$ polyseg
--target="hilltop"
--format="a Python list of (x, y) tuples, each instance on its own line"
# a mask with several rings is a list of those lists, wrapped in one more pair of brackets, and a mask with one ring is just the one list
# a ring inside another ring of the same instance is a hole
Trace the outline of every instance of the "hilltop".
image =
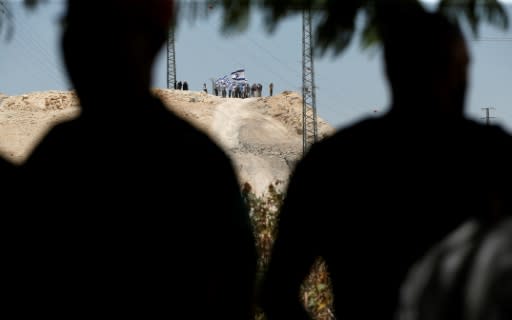
[[(282, 181), (284, 186), (291, 170), (302, 153), (302, 98), (298, 93), (287, 91), (271, 97), (265, 97), (241, 99), (219, 97), (202, 92), (161, 89), (155, 89), (154, 93), (173, 111), (210, 135), (232, 158), (241, 182), (250, 182), (256, 194), (261, 194), (269, 184), (277, 180)], [(20, 164), (26, 160), (37, 143), (55, 123), (71, 119), (80, 115), (79, 101), (73, 91), (47, 91), (31, 93), (19, 96), (0, 96), (0, 151), (4, 157), (15, 163)], [(334, 132), (333, 127), (319, 117), (318, 122), (319, 137), (322, 138)]]

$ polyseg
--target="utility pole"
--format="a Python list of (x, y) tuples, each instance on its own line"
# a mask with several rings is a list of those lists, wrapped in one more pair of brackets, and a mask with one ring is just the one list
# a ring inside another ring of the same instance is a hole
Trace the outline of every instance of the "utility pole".
[(311, 9), (305, 9), (303, 12), (302, 57), (303, 55), (302, 66), (303, 83), (302, 87), (303, 105), (303, 154), (305, 154), (311, 145), (317, 141), (317, 123), (316, 102), (314, 78), (313, 44), (312, 41), (312, 24)]
[(486, 114), (486, 116), (481, 118), (481, 119), (485, 119), (486, 121), (485, 120), (486, 125), (490, 125), (490, 120), (496, 117), (491, 117), (490, 114), (490, 110), (494, 110), (496, 108), (490, 107), (485, 107), (487, 108), (482, 108), (480, 109), (485, 110)]
[(172, 26), (169, 31), (167, 43), (167, 89), (175, 89), (176, 81), (176, 70), (175, 47), (175, 39), (174, 26)]

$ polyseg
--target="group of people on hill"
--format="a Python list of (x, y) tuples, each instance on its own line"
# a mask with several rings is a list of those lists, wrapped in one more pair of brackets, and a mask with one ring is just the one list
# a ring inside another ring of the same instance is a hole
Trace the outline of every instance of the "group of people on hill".
[[(392, 319), (404, 301), (409, 310), (401, 320), (428, 319), (439, 305), (421, 299), (447, 297), (439, 302), (449, 310), (438, 315), (461, 315), (469, 308), (502, 320), (511, 318), (511, 273), (478, 274), (489, 280), (474, 293), (469, 307), (462, 293), (450, 301), (450, 294), (418, 294), (412, 297), (401, 289), (411, 267), (448, 235), (473, 218), (484, 234), (509, 220), (512, 209), (512, 137), (497, 126), (485, 126), (463, 118), (463, 113), (469, 55), (460, 29), (438, 14), (418, 10), (401, 15), (400, 10), (380, 29), (384, 51), (384, 60), (392, 98), (388, 114), (363, 120), (312, 146), (293, 170), (279, 218), (277, 237), (261, 287), (257, 287), (255, 236), (231, 159), (211, 138), (169, 110), (150, 91), (151, 67), (160, 48), (164, 45), (174, 12), (173, 1), (103, 1), (101, 11), (94, 3), (78, 0), (68, 0), (61, 46), (66, 67), (82, 106), (80, 118), (56, 125), (42, 140), (21, 168), (1, 161), (5, 202), (3, 274), (4, 313), (33, 318), (53, 317), (58, 319), (108, 317), (215, 319), (252, 319), (256, 304), (261, 306), (269, 319), (310, 319), (299, 299), (300, 287), (318, 256), (325, 260), (332, 282), (336, 318)], [(500, 174), (475, 174), (475, 168), (492, 167)], [(510, 260), (510, 250), (497, 257)], [(438, 290), (443, 287), (427, 285), (424, 290)], [(509, 237), (501, 242), (511, 246)], [(436, 274), (432, 279), (446, 279)]]
[(214, 95), (217, 96), (233, 98), (237, 98), (262, 97), (262, 87), (261, 83), (253, 83), (251, 86), (248, 81), (244, 80), (245, 81), (233, 81), (227, 84), (222, 81), (214, 84)]
[(181, 90), (189, 90), (189, 86), (187, 82), (188, 81), (178, 81), (176, 84), (175, 82), (174, 89)]

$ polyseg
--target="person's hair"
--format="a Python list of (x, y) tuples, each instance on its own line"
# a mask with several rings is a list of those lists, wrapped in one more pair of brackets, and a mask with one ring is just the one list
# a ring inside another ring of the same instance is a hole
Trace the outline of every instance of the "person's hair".
[(168, 0), (102, 0), (100, 4), (90, 2), (92, 1), (74, 0), (68, 0), (68, 5), (66, 14), (63, 18), (64, 27), (72, 22), (84, 28), (89, 29), (91, 33), (102, 33), (102, 31), (112, 29), (119, 33), (128, 33), (137, 30), (144, 32), (157, 50), (165, 42), (169, 29), (173, 23), (174, 15), (173, 5), (174, 1)]

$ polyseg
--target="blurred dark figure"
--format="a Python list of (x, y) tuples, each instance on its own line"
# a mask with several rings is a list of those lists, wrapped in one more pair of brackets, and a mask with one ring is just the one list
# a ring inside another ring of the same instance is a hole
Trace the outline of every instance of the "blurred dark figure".
[(252, 97), (257, 97), (257, 90), (258, 90), (256, 82), (255, 84), (254, 82), (251, 86), (251, 93)]
[(55, 126), (39, 145), (26, 165), (27, 188), (31, 190), (30, 201), (38, 206), (37, 225), (40, 231), (35, 241), (34, 282), (29, 288), (39, 301), (30, 306), (39, 316), (50, 315), (54, 318), (100, 317), (174, 318), (185, 313), (187, 319), (250, 319), (256, 263), (254, 240), (249, 218), (231, 161), (211, 139), (168, 110), (150, 91), (151, 68), (156, 55), (165, 42), (173, 13), (173, 2), (165, 0), (135, 1), (108, 0), (101, 3), (69, 0), (62, 41), (66, 66), (81, 102), (82, 113), (79, 119)]
[(189, 89), (187, 81), (184, 81), (183, 84), (183, 90), (188, 90)]
[(428, 251), (426, 255), (412, 266), (401, 288), (396, 320), (508, 320), (512, 318), (512, 216), (495, 225), (485, 225), (473, 220), (469, 220)]
[(512, 188), (511, 167), (512, 138), (497, 126), (485, 126), (464, 118), (463, 111), (469, 59), (466, 45), (460, 30), (438, 14), (420, 11), (394, 17), (382, 27), (385, 65), (392, 96), (390, 111), (381, 117), (373, 116), (357, 123), (314, 145), (298, 165), (291, 178), (281, 213), (276, 240), (264, 288), (263, 305), (269, 319), (309, 319), (299, 299), (299, 288), (315, 260), (320, 256), (326, 261), (333, 283), (335, 315), (339, 318), (378, 319), (392, 319), (397, 306), (399, 288), (408, 270), (426, 251), (469, 218), (473, 217), (484, 224), (498, 221), (503, 213), (511, 213)]
[[(14, 305), (20, 298), (23, 291), (18, 280), (17, 273), (24, 274), (28, 269), (21, 261), (25, 254), (24, 249), (27, 245), (25, 230), (25, 224), (26, 212), (20, 210), (20, 202), (25, 199), (24, 184), (20, 183), (19, 174), (20, 167), (12, 163), (4, 158), (4, 154), (0, 154), (0, 177), (1, 179), (0, 192), (2, 199), (2, 211), (0, 217), (0, 237), (1, 241), (0, 248), (2, 256), (2, 271), (0, 291), (2, 298), (2, 307), (6, 305)], [(2, 308), (1, 314), (5, 319), (4, 313), (6, 308)]]
[(178, 90), (181, 90), (182, 88), (182, 83), (180, 80), (177, 85)]

